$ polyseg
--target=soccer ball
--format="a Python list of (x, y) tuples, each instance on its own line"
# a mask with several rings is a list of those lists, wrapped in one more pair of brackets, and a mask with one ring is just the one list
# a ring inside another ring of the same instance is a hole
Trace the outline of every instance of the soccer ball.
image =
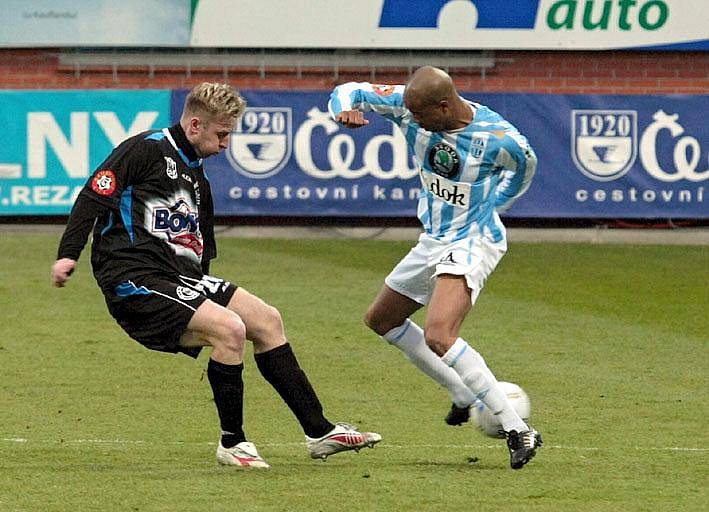
[[(471, 407), (471, 415), (478, 428), (486, 435), (490, 437), (499, 438), (505, 437), (498, 433), (502, 427), (496, 416), (478, 399)], [(516, 411), (525, 422), (529, 419), (531, 411), (531, 403), (529, 398), (525, 391), (519, 386), (513, 383), (500, 381), (499, 384), (507, 396), (512, 405)]]

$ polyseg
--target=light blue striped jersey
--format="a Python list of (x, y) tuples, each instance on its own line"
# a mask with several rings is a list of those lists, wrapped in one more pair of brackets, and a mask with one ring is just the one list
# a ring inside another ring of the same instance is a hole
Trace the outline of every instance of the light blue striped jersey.
[(508, 209), (516, 199), (527, 191), (536, 168), (537, 158), (527, 140), (514, 126), (488, 107), (466, 100), (475, 114), (471, 123), (464, 128), (441, 132), (429, 132), (417, 124), (403, 101), (404, 85), (374, 85), (366, 82), (358, 83), (351, 82), (336, 87), (330, 96), (329, 110), (333, 120), (341, 111), (354, 110), (378, 113), (398, 125), (402, 131), (418, 165), (422, 188), (418, 206), (418, 216), (427, 233), (438, 240), (452, 242), (468, 237), (482, 235), (496, 242), (505, 238), (505, 231), (498, 214)]

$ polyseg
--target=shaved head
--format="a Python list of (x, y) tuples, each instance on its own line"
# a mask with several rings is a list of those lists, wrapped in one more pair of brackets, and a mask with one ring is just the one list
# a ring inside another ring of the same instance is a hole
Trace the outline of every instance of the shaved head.
[(445, 100), (451, 101), (457, 94), (451, 78), (448, 74), (441, 69), (429, 66), (425, 66), (416, 70), (411, 77), (406, 86), (404, 95), (406, 103), (411, 103), (417, 106), (426, 106), (438, 104), (440, 101)]
[(472, 110), (459, 95), (450, 76), (443, 70), (430, 66), (424, 66), (415, 71), (405, 86), (404, 95), (404, 104), (411, 113), (415, 121), (422, 127), (430, 131), (439, 131), (457, 129), (465, 126), (472, 121)]

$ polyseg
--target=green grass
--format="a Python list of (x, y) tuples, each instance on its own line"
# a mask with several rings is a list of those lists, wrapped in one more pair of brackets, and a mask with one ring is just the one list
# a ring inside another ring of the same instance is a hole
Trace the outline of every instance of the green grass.
[(2, 234), (0, 276), (0, 511), (379, 511), (466, 510), (487, 511), (696, 511), (709, 509), (707, 443), (709, 352), (709, 250), (705, 247), (616, 246), (513, 244), (464, 325), (462, 334), (484, 355), (499, 378), (520, 383), (533, 398), (533, 424), (543, 432), (545, 445), (524, 471), (511, 471), (504, 443), (484, 437), (472, 427), (449, 428), (441, 421), (449, 406), (446, 393), (408, 364), (400, 353), (366, 330), (360, 319), (391, 267), (408, 251), (409, 243), (346, 241), (222, 240), (213, 273), (233, 280), (281, 309), (289, 338), (321, 398), (329, 419), (350, 421), (383, 433), (384, 441), (376, 449), (338, 455), (324, 463), (308, 459), (297, 422), (258, 373), (250, 356), (246, 359), (246, 432), (273, 467), (269, 472), (239, 471), (217, 467), (214, 456), (218, 425), (205, 372), (207, 353), (197, 360), (147, 351), (124, 335), (108, 314), (91, 274), (86, 253), (66, 290), (49, 288), (49, 270), (58, 242), (54, 236)]

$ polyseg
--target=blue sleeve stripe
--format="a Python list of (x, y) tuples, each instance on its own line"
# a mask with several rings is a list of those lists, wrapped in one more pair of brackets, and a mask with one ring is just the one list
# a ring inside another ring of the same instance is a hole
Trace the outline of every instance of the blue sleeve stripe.
[(158, 141), (164, 139), (166, 135), (161, 131), (157, 131), (159, 132), (156, 132), (146, 136), (144, 140), (154, 140)]
[(336, 117), (340, 113), (342, 112), (342, 106), (339, 98), (337, 95), (337, 89), (330, 95), (330, 105), (332, 114)]
[(120, 206), (121, 217), (132, 244), (134, 241), (134, 236), (132, 220), (132, 186), (130, 186), (125, 189), (121, 195)]
[(497, 194), (511, 198), (517, 195), (523, 186), (527, 171), (527, 162), (519, 147), (515, 144), (514, 150), (511, 154), (517, 164), (517, 168), (514, 174), (506, 184), (506, 187)]
[(526, 173), (526, 160), (522, 154), (522, 158), (516, 158), (518, 167), (517, 168), (514, 176), (511, 181), (511, 188), (514, 189), (515, 195), (521, 189)]
[(358, 90), (361, 96), (359, 99), (360, 102), (366, 102), (372, 105), (403, 106), (403, 95), (399, 93), (393, 93), (388, 96), (383, 96), (379, 94), (367, 91)]

